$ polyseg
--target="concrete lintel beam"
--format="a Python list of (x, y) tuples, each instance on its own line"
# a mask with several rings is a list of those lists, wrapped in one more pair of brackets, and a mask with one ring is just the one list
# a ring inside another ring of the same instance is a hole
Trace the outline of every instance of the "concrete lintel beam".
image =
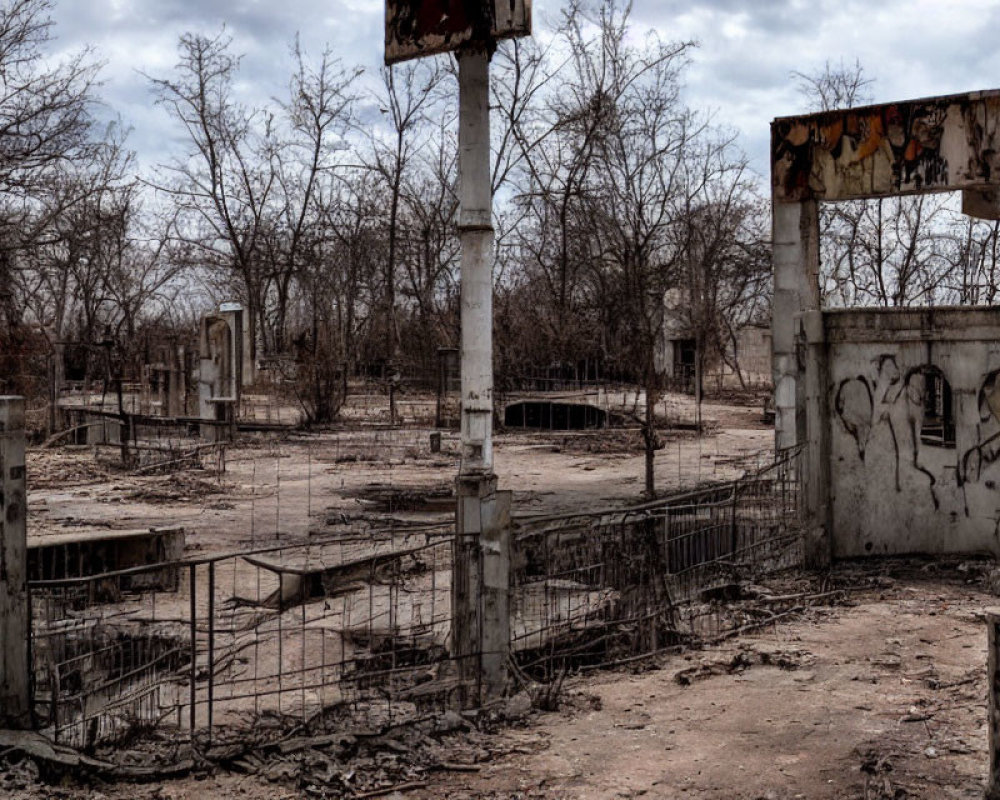
[(993, 188), (987, 189), (967, 189), (962, 192), (962, 214), (986, 220), (1000, 220), (1000, 190)]
[(937, 97), (775, 119), (771, 127), (772, 192), (776, 203), (790, 203), (813, 199), (830, 201), (972, 189), (981, 193), (1000, 184), (1000, 90)]

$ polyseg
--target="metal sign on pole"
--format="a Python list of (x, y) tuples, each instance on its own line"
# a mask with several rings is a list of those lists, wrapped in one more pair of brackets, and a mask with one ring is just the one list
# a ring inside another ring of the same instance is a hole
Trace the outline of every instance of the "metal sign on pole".
[(456, 52), (459, 68), (459, 141), (461, 272), (461, 462), (457, 485), (456, 539), (452, 580), (453, 623), (452, 646), (462, 682), (462, 703), (472, 706), (503, 691), (509, 645), (509, 530), (510, 492), (497, 492), (493, 464), (492, 433), (493, 396), (492, 285), (493, 243), (489, 108), (489, 59), (498, 38), (530, 35), (530, 0), (386, 0), (385, 62), (389, 64), (436, 53)]
[(531, 0), (386, 0), (385, 63), (390, 64), (433, 54), (456, 51), (466, 44), (485, 44), (498, 39), (531, 35)]

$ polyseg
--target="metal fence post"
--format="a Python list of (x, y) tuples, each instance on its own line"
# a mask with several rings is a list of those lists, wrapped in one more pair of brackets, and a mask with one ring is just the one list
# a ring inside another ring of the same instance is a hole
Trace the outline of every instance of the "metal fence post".
[(197, 641), (196, 618), (196, 565), (192, 563), (189, 568), (190, 580), (190, 671), (189, 681), (190, 701), (190, 730), (193, 737), (196, 726), (196, 690), (197, 668)]
[(209, 741), (211, 741), (213, 718), (214, 684), (214, 619), (215, 569), (215, 561), (210, 561), (208, 565), (208, 659), (207, 718), (207, 725)]
[(23, 397), (1, 396), (0, 401), (0, 644), (0, 727), (29, 728), (31, 723), (29, 621), (29, 603), (27, 582), (24, 401)]
[(988, 633), (988, 667), (987, 678), (989, 690), (988, 721), (988, 741), (990, 762), (987, 786), (985, 792), (985, 800), (1000, 800), (1000, 608), (992, 608), (985, 611)]

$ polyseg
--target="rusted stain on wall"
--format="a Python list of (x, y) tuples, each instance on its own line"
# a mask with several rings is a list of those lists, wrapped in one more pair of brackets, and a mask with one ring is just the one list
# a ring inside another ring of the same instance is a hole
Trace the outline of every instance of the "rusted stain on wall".
[(794, 202), (812, 199), (838, 200), (983, 187), (1000, 183), (1000, 89), (991, 91), (903, 102), (796, 117), (778, 118), (772, 124), (772, 175), (774, 199), (779, 202)]

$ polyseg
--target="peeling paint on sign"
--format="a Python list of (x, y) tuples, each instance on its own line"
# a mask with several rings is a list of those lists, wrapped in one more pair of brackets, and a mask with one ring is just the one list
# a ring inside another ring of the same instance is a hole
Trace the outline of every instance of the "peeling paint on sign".
[(433, 54), (452, 51), (469, 42), (531, 35), (531, 0), (386, 0), (385, 62), (389, 64)]
[(772, 188), (777, 202), (796, 202), (813, 199), (836, 200), (976, 188), (1000, 183), (1000, 90), (911, 101), (777, 119), (772, 124)]

